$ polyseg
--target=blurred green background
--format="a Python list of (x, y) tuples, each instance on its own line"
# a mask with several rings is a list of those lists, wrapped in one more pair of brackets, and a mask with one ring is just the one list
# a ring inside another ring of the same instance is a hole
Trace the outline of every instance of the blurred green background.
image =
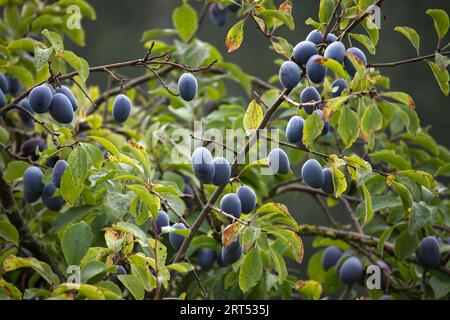
[[(145, 53), (141, 39), (142, 32), (148, 29), (172, 27), (171, 15), (174, 8), (180, 5), (181, 0), (135, 0), (131, 1), (91, 0), (98, 14), (98, 21), (82, 21), (86, 29), (87, 45), (84, 49), (73, 46), (74, 50), (89, 61), (91, 65), (97, 65), (122, 61), (142, 57)], [(432, 53), (436, 47), (437, 39), (432, 19), (424, 12), (429, 8), (440, 8), (450, 12), (450, 0), (386, 0), (383, 9), (384, 18), (380, 32), (380, 41), (376, 57), (368, 54), (369, 63), (390, 62), (415, 57), (415, 50), (404, 36), (392, 30), (396, 26), (408, 26), (416, 29), (421, 36), (421, 48), (422, 54)], [(450, 147), (449, 130), (450, 100), (442, 94), (427, 63), (417, 63), (390, 69), (383, 69), (384, 73), (391, 77), (391, 89), (410, 93), (417, 103), (417, 111), (424, 126), (432, 126), (431, 133), (440, 144)], [(226, 53), (224, 42), (227, 31), (238, 19), (229, 13), (226, 27), (217, 27), (207, 18), (199, 35), (200, 39), (210, 42), (220, 49), (226, 60), (237, 63), (247, 72), (265, 79), (278, 72), (278, 68), (272, 61), (280, 57), (268, 48), (268, 41), (258, 32), (253, 24), (248, 24), (245, 28), (245, 37), (243, 46), (237, 51), (231, 54)], [(324, 225), (328, 223), (315, 200), (307, 194), (291, 193), (275, 199), (286, 204), (299, 222)], [(303, 23), (310, 16), (316, 17), (319, 4), (319, 0), (293, 0), (293, 12), (296, 22), (296, 32), (290, 32), (284, 28), (279, 31), (293, 44), (303, 40), (312, 28)], [(332, 209), (333, 216), (340, 222), (348, 223), (344, 209), (339, 206)], [(312, 239), (305, 239), (305, 256), (310, 256), (313, 250), (310, 245)], [(203, 1), (190, 0), (191, 3), (199, 12)], [(94, 75), (93, 80), (105, 84), (105, 76)], [(138, 75), (142, 70), (126, 70), (128, 76)], [(304, 272), (307, 264), (302, 264), (301, 268), (290, 266), (296, 271)], [(283, 1), (277, 0), (277, 5)]]

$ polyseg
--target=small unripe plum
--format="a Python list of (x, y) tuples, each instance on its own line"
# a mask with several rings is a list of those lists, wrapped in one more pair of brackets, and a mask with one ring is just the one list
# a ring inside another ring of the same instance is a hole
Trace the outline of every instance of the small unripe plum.
[(302, 141), (304, 124), (304, 120), (302, 117), (298, 116), (293, 116), (289, 121), (286, 128), (286, 138), (289, 143), (295, 144), (301, 141)]
[(310, 41), (317, 45), (321, 43), (323, 39), (323, 33), (320, 31), (316, 29), (312, 31), (308, 34), (308, 35), (306, 39), (308, 41)]
[(343, 91), (344, 90), (348, 88), (348, 86), (344, 79), (338, 79), (333, 82), (331, 88), (332, 86), (331, 94), (333, 98), (335, 98), (341, 96)]
[(336, 61), (340, 63), (342, 63), (344, 60), (346, 52), (346, 49), (343, 43), (339, 41), (336, 41), (332, 43), (326, 48), (324, 55), (324, 57), (335, 60)]
[(52, 211), (58, 211), (62, 208), (64, 204), (64, 199), (60, 196), (55, 196), (54, 198), (54, 193), (55, 193), (57, 189), (56, 188), (53, 184), (48, 184), (46, 185), (45, 185), (42, 191), (41, 197), (43, 202), (46, 207)]
[(359, 283), (362, 278), (364, 270), (364, 268), (360, 260), (356, 257), (350, 257), (344, 262), (340, 268), (339, 273), (339, 277), (342, 283), (350, 285), (350, 284)]
[(317, 160), (313, 159), (308, 159), (310, 160), (306, 161), (302, 168), (301, 172), (303, 180), (310, 186), (314, 188), (320, 188), (324, 186), (325, 180), (323, 169), (319, 162)]
[(212, 21), (214, 23), (219, 26), (223, 26), (225, 25), (227, 20), (227, 17), (226, 12), (227, 14), (226, 8), (221, 8), (218, 3), (214, 3), (210, 6), (209, 10), (209, 14)]
[(198, 250), (197, 254), (198, 264), (199, 264), (201, 268), (206, 269), (212, 267), (216, 258), (216, 251), (212, 249), (208, 248), (202, 248)]
[(36, 154), (37, 148), (41, 152), (47, 149), (47, 145), (44, 139), (40, 138), (33, 138), (24, 142), (21, 146), (20, 151), (20, 155), (27, 158), (30, 157), (35, 161), (38, 158)]
[(53, 119), (58, 122), (64, 124), (69, 124), (73, 121), (74, 115), (73, 109), (72, 105), (70, 101), (64, 94), (60, 93), (56, 93), (53, 97), (51, 105), (49, 109), (49, 112)]
[(64, 173), (68, 166), (68, 163), (64, 160), (58, 160), (53, 168), (52, 176), (54, 185), (58, 188), (60, 187), (61, 179)]
[(5, 94), (9, 92), (9, 84), (8, 80), (4, 74), (2, 73), (0, 73), (0, 90)]
[(155, 224), (153, 220), (151, 222), (151, 226), (153, 229), (157, 234), (161, 233), (162, 228), (164, 227), (168, 227), (170, 223), (168, 214), (164, 211), (159, 211), (157, 216), (156, 225), (156, 231), (155, 228)]
[[(19, 111), (19, 115), (24, 124), (29, 127), (33, 127), (34, 126), (34, 122), (32, 117), (27, 113), (23, 111)], [(29, 99), (27, 98), (23, 98), (18, 104), (19, 106), (28, 111), (32, 113), (34, 113), (29, 103)]]
[(125, 122), (127, 120), (131, 113), (132, 104), (130, 100), (127, 96), (123, 94), (119, 94), (116, 98), (113, 105), (112, 115), (114, 119), (115, 120), (121, 123)]
[[(359, 59), (364, 66), (368, 65), (367, 64), (367, 59), (363, 51), (358, 48), (354, 47), (347, 49), (347, 53), (353, 54), (355, 56)], [(355, 75), (356, 71), (356, 70), (351, 61), (348, 57), (345, 57), (344, 62), (346, 71), (347, 71), (349, 75), (353, 77)]]
[(14, 77), (12, 77), (8, 75), (8, 86), (9, 90), (8, 91), (12, 96), (16, 96), (20, 90), (22, 88), (18, 79)]
[(71, 90), (71, 89), (64, 85), (59, 88), (58, 88), (56, 92), (64, 94), (70, 101), (74, 112), (75, 111), (76, 111), (78, 107), (78, 103), (74, 95)]
[(288, 89), (292, 89), (296, 87), (300, 81), (301, 79), (302, 72), (300, 68), (295, 62), (291, 61), (285, 61), (281, 66), (279, 72), (279, 77), (280, 81), (284, 88)]
[(239, 198), (241, 202), (242, 206), (242, 212), (246, 214), (248, 214), (254, 211), (256, 207), (256, 205), (257, 199), (254, 190), (249, 187), (245, 186), (240, 186), (237, 191), (237, 195)]
[(289, 173), (290, 169), (290, 164), (289, 159), (287, 155), (283, 150), (279, 148), (275, 148), (270, 152), (268, 157), (269, 159), (269, 165), (273, 174), (281, 174), (283, 175)]
[(192, 74), (188, 73), (184, 73), (179, 79), (178, 84), (178, 88), (181, 98), (186, 101), (192, 101), (195, 97), (197, 93), (198, 89), (198, 84), (196, 79)]
[(1, 89), (0, 91), (0, 108), (2, 108), (6, 106), (7, 104), (7, 99), (3, 91)]
[[(310, 86), (308, 87), (307, 87), (301, 92), (300, 97), (301, 103), (306, 103), (317, 102), (321, 101), (321, 97), (319, 93), (315, 87)], [(308, 114), (312, 114), (314, 109), (313, 107), (304, 107), (305, 112)]]
[(192, 162), (193, 170), (195, 175), (199, 181), (205, 184), (210, 184), (213, 180), (215, 173), (215, 168), (213, 159), (211, 154), (208, 149), (202, 147), (198, 147), (192, 155)]
[(114, 274), (119, 275), (125, 275), (127, 273), (124, 267), (120, 265), (119, 265), (117, 266), (116, 267), (116, 273)]
[[(175, 233), (172, 231), (173, 232), (169, 232), (169, 241), (171, 245), (175, 250), (179, 250), (181, 248), (182, 244), (185, 239), (186, 238), (182, 235)], [(184, 224), (180, 223), (177, 223), (172, 226), (172, 227), (176, 229), (181, 230), (186, 229), (186, 227)]]
[(233, 193), (229, 193), (223, 197), (220, 203), (220, 209), (226, 213), (231, 215), (235, 217), (236, 218), (240, 218), (242, 211), (242, 204), (240, 199), (237, 195)]
[(343, 253), (339, 248), (334, 246), (329, 246), (324, 252), (322, 256), (322, 265), (324, 270), (326, 271), (335, 266), (341, 257), (342, 257)]
[(328, 44), (330, 44), (336, 41), (337, 41), (338, 37), (331, 33), (329, 33), (326, 38), (327, 45)]
[(227, 246), (222, 247), (222, 252), (221, 254), (223, 263), (226, 265), (229, 265), (234, 263), (238, 261), (242, 255), (243, 251), (243, 248), (241, 244), (239, 239), (237, 239), (237, 240)]
[(306, 71), (309, 78), (313, 83), (320, 84), (324, 79), (326, 75), (327, 69), (325, 66), (315, 61), (316, 60), (322, 58), (322, 56), (320, 55), (313, 55), (308, 61), (306, 65)]
[(420, 242), (419, 247), (416, 253), (417, 254), (417, 258), (419, 262), (423, 267), (428, 268), (435, 268), (440, 264), (441, 260), (441, 254), (439, 248), (439, 244), (436, 238), (431, 236), (426, 237)]
[(231, 168), (230, 164), (225, 158), (221, 157), (218, 157), (213, 160), (214, 166), (214, 176), (212, 182), (215, 186), (221, 186), (225, 184), (229, 181), (231, 174)]
[(43, 179), (43, 173), (38, 167), (32, 166), (25, 170), (23, 178), (24, 192), (24, 198), (26, 202), (30, 203), (34, 202), (40, 198), (44, 185), (42, 181)]
[(303, 41), (301, 42), (300, 42), (294, 47), (293, 52), (293, 60), (299, 65), (305, 65), (308, 61), (310, 57), (316, 54), (317, 54), (317, 49), (315, 43), (314, 43), (310, 41)]
[(326, 192), (324, 193), (333, 194), (334, 192), (334, 188), (333, 179), (332, 170), (328, 168), (326, 168), (323, 170), (324, 178), (324, 184), (322, 187), (322, 191)]
[(29, 96), (29, 102), (31, 107), (34, 111), (35, 112), (40, 114), (44, 113), (48, 111), (50, 107), (52, 102), (53, 94), (50, 88), (45, 84), (43, 84), (32, 89)]
[(187, 196), (183, 197), (183, 201), (184, 201), (187, 207), (190, 211), (193, 211), (195, 207), (195, 203), (193, 199), (195, 199), (195, 193), (190, 184), (186, 182), (184, 188), (183, 193)]

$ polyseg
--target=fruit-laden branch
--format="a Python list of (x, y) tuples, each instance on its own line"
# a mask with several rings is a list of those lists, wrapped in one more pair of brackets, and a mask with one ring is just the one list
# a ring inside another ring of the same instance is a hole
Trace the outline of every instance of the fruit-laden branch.
[[(250, 136), (249, 140), (244, 147), (240, 150), (233, 163), (232, 168), (232, 177), (236, 174), (240, 163), (245, 157), (251, 148), (257, 141), (259, 138), (259, 131), (265, 128), (273, 114), (284, 101), (284, 96), (289, 94), (291, 90), (285, 89), (277, 99), (267, 111), (256, 131)], [(215, 203), (218, 199), (225, 188), (226, 184), (217, 188), (208, 201), (190, 229), (190, 234), (183, 242), (181, 247), (174, 258), (174, 263), (181, 261), (185, 254), (192, 240), (209, 213), (213, 208)]]
[[(396, 67), (396, 66), (419, 62), (426, 60), (431, 59), (435, 57), (436, 53), (426, 55), (410, 59), (402, 60), (390, 63), (378, 63), (368, 64), (368, 67), (380, 68), (389, 67)], [(443, 51), (445, 52), (440, 52), (441, 55), (449, 56), (450, 55), (450, 51)]]
[(2, 170), (0, 170), (0, 199), (3, 209), (11, 224), (15, 226), (19, 233), (21, 243), (25, 247), (39, 260), (48, 264), (54, 272), (58, 275), (61, 280), (65, 278), (43, 245), (31, 232), (21, 214), (16, 208), (16, 204), (9, 184), (4, 179)]

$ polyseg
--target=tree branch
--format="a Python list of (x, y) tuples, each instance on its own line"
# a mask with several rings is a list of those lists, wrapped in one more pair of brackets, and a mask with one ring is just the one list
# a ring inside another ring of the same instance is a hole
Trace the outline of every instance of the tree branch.
[[(402, 60), (390, 63), (378, 63), (368, 64), (368, 67), (381, 68), (396, 67), (396, 66), (408, 64), (422, 61), (434, 58), (436, 53), (431, 53), (433, 54), (430, 54), (414, 58)], [(450, 55), (450, 51), (443, 51), (445, 52), (440, 52), (441, 55), (446, 55), (446, 56)]]

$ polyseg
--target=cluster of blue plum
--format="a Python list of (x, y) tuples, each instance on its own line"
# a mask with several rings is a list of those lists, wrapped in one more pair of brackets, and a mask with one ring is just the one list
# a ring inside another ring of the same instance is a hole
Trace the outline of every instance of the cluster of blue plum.
[[(170, 222), (168, 214), (164, 211), (160, 210), (158, 213), (156, 221), (152, 220), (151, 225), (155, 233), (159, 235), (162, 233), (162, 228), (170, 226)], [(175, 250), (179, 250), (185, 238), (183, 235), (170, 231), (169, 234), (169, 241), (171, 245)], [(186, 229), (186, 226), (182, 223), (176, 223), (172, 225), (173, 229), (181, 230)]]
[(32, 203), (36, 201), (40, 198), (45, 206), (52, 211), (60, 211), (64, 204), (64, 199), (60, 196), (54, 196), (55, 193), (60, 186), (62, 177), (68, 165), (65, 160), (58, 160), (53, 168), (52, 177), (53, 182), (44, 185), (43, 181), (44, 175), (42, 171), (39, 167), (33, 166), (30, 167), (25, 170), (23, 178), (23, 184), (24, 200), (29, 203)]
[(212, 22), (218, 26), (220, 26), (220, 27), (225, 25), (227, 21), (227, 11), (234, 13), (238, 12), (240, 8), (240, 5), (236, 4), (236, 3), (226, 6), (221, 7), (218, 3), (212, 3), (209, 8), (209, 16)]
[(7, 102), (7, 95), (9, 94), (13, 96), (14, 96), (19, 92), (20, 88), (20, 84), (17, 78), (12, 77), (10, 76), (6, 76), (2, 73), (0, 73), (0, 108), (2, 108), (6, 106)]
[(220, 186), (224, 185), (229, 181), (231, 174), (231, 166), (229, 162), (223, 157), (219, 157), (213, 158), (209, 150), (203, 147), (199, 147), (193, 152), (192, 157), (192, 164), (194, 173), (196, 177), (201, 183), (206, 184), (212, 184), (216, 186)]
[[(66, 86), (61, 86), (55, 90), (50, 84), (46, 83), (32, 89), (28, 97), (20, 101), (18, 105), (32, 113), (44, 114), (44, 113), (48, 112), (54, 120), (62, 124), (70, 124), (74, 118), (74, 113), (78, 107), (78, 103), (72, 91)], [(28, 124), (31, 120), (30, 115), (22, 112), (21, 115), (24, 122)]]

